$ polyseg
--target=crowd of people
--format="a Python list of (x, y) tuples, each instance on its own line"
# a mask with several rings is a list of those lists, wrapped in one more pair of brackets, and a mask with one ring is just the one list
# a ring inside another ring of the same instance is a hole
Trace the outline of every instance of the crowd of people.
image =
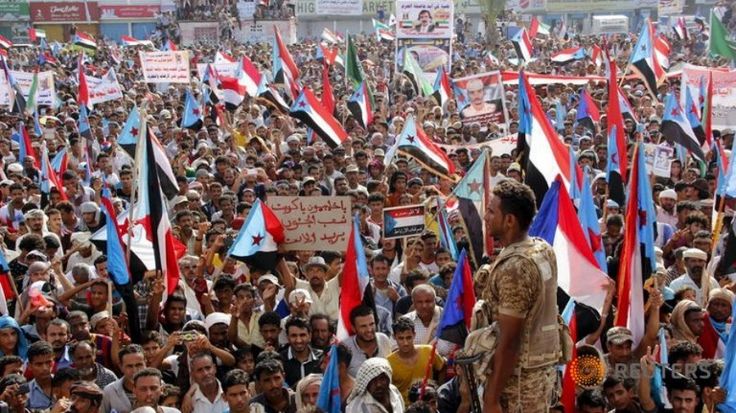
[[(8, 276), (2, 284), (9, 311), (0, 318), (0, 402), (10, 411), (183, 413), (315, 412), (328, 365), (336, 358), (341, 406), (345, 412), (524, 412), (563, 411), (572, 391), (576, 412), (713, 412), (731, 396), (720, 386), (736, 288), (729, 273), (716, 270), (724, 250), (732, 212), (728, 206), (722, 232), (713, 235), (712, 210), (718, 170), (715, 150), (703, 166), (688, 158), (671, 159), (670, 177), (650, 180), (657, 213), (657, 271), (644, 283), (646, 328), (644, 338), (614, 324), (625, 226), (625, 207), (606, 196), (607, 136), (605, 116), (591, 130), (576, 122), (578, 85), (551, 84), (534, 87), (545, 110), (590, 177), (610, 276), (604, 308), (582, 313), (577, 328), (577, 351), (599, 360), (600, 379), (562, 390), (560, 335), (542, 324), (557, 317), (557, 269), (550, 245), (526, 235), (539, 203), (527, 185), (519, 151), (491, 153), (485, 226), (497, 248), (472, 268), (475, 293), (491, 321), (500, 326), (497, 355), (480, 378), (456, 362), (463, 343), (435, 338), (458, 262), (433, 230), (403, 240), (383, 239), (383, 208), (451, 200), (454, 187), (480, 154), (476, 146), (518, 131), (518, 87), (504, 87), (510, 125), (463, 123), (454, 101), (444, 106), (415, 90), (409, 77), (393, 72), (395, 45), (365, 34), (354, 39), (364, 74), (374, 92), (374, 122), (364, 129), (346, 107), (352, 91), (341, 67), (330, 70), (338, 120), (350, 136), (341, 146), (331, 147), (317, 137), (310, 141), (304, 124), (258, 99), (247, 97), (240, 107), (220, 119), (208, 115), (198, 131), (181, 127), (186, 87), (200, 100), (200, 78), (194, 69), (191, 84), (161, 88), (143, 82), (136, 48), (99, 47), (81, 70), (98, 78), (114, 67), (125, 98), (97, 104), (89, 114), (91, 139), (80, 134), (77, 89), (78, 54), (67, 47), (57, 52), (58, 63), (44, 63), (42, 69), (53, 71), (59, 105), (40, 107), (39, 131), (32, 116), (5, 108), (0, 114), (0, 235)], [(170, 160), (179, 191), (168, 203), (172, 232), (187, 251), (178, 261), (181, 278), (172, 295), (167, 293), (163, 274), (154, 270), (133, 274), (135, 309), (109, 279), (107, 250), (93, 237), (109, 225), (100, 207), (104, 191), (110, 189), (115, 210), (123, 214), (136, 199), (136, 166), (132, 157), (116, 141), (132, 108), (145, 109), (146, 122)], [(374, 304), (356, 306), (348, 315), (355, 334), (337, 342), (345, 254), (332, 251), (282, 252), (273, 271), (262, 271), (225, 254), (257, 199), (267, 202), (270, 195), (350, 197), (363, 242)], [(632, 151), (636, 141), (668, 145), (660, 130), (666, 93), (678, 93), (680, 79), (669, 76), (655, 97), (648, 93), (640, 77), (626, 77), (621, 88), (634, 113), (626, 122), (626, 138)], [(450, 77), (455, 78), (495, 70), (516, 70), (514, 46), (506, 39), (494, 47), (471, 33), (463, 33), (462, 42), (454, 42)], [(407, 156), (384, 159), (411, 115), (432, 142), (453, 145), (447, 156), (457, 167), (457, 177), (438, 176)], [(552, 53), (567, 47), (601, 45), (598, 37), (567, 38), (535, 37), (536, 59), (525, 66), (530, 74), (604, 75), (604, 68), (587, 59), (560, 66), (549, 61)], [(199, 45), (187, 47), (196, 62), (212, 62), (217, 51), (248, 57), (263, 74), (272, 70), (270, 44), (239, 44), (227, 38), (219, 46)], [(300, 83), (321, 98), (323, 62), (317, 59), (318, 43), (306, 39), (288, 47), (301, 72)], [(685, 41), (672, 37), (670, 62), (726, 67), (728, 62), (706, 55), (699, 32)], [(25, 127), (35, 154), (66, 152), (67, 166), (47, 195), (38, 164), (21, 141)], [(161, 26), (173, 30), (176, 20), (218, 15), (210, 2), (185, 2)], [(608, 36), (605, 44), (623, 73), (637, 39), (634, 35)], [(9, 49), (8, 63), (13, 69), (31, 72), (37, 67), (39, 48)], [(464, 227), (457, 209), (448, 214), (455, 242), (463, 246), (478, 229)], [(606, 108), (607, 82), (590, 81), (586, 87), (598, 107)], [(663, 398), (649, 379), (664, 363), (659, 353), (668, 354)], [(735, 130), (714, 130), (729, 159)]]

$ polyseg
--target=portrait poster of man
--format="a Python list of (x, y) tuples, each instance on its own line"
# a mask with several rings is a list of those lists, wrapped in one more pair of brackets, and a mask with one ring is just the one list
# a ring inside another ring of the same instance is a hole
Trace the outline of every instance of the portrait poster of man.
[(470, 124), (478, 122), (485, 128), (490, 121), (506, 129), (507, 115), (504, 99), (503, 87), (500, 72), (496, 71), (455, 79), (453, 80), (457, 88), (462, 94), (456, 97), (462, 120), (464, 124)]
[(452, 36), (453, 14), (453, 1), (397, 1), (397, 11), (399, 22), (397, 33), (397, 38), (445, 38), (450, 39)]
[(430, 82), (434, 82), (438, 68), (444, 66), (449, 73), (451, 53), (451, 43), (449, 39), (413, 39), (399, 39), (397, 42), (397, 49), (396, 58), (397, 68), (403, 67), (404, 50), (406, 49), (411, 54)]

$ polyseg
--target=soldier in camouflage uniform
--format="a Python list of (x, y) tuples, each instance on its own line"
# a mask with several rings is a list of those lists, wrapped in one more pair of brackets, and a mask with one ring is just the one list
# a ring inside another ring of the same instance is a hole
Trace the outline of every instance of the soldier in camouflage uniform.
[(546, 412), (556, 401), (557, 373), (556, 366), (562, 355), (561, 351), (556, 294), (557, 290), (557, 272), (555, 256), (551, 246), (543, 240), (529, 237), (527, 232), (536, 211), (534, 195), (529, 187), (514, 180), (504, 180), (494, 187), (493, 196), (486, 211), (486, 222), (489, 232), (505, 246), (492, 266), (491, 275), (481, 297), (488, 303), (492, 320), (498, 323), (499, 335), (491, 369), (488, 373), (483, 396), (483, 412), (533, 413)]

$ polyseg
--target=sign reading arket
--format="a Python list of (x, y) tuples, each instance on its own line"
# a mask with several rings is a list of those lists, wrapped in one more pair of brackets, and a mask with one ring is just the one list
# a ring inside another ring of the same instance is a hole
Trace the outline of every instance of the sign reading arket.
[(340, 197), (268, 196), (268, 205), (283, 224), (286, 239), (283, 247), (288, 251), (345, 251), (352, 227), (351, 214), (351, 198), (344, 196)]
[(96, 1), (83, 2), (73, 1), (67, 2), (30, 2), (30, 9), (32, 21), (49, 22), (98, 21), (100, 16), (100, 10)]

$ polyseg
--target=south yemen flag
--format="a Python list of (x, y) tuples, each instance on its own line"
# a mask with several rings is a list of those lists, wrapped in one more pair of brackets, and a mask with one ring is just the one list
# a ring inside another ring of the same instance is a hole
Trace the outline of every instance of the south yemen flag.
[(397, 150), (413, 158), (435, 174), (447, 176), (449, 177), (455, 173), (455, 165), (449, 158), (446, 153), (431, 141), (417, 124), (414, 117), (408, 116), (403, 130), (397, 140), (396, 144), (390, 148), (384, 161), (390, 162)]
[(704, 161), (705, 157), (699, 141), (690, 123), (686, 117), (679, 103), (672, 92), (665, 99), (665, 109), (661, 127), (661, 131), (663, 135), (669, 142), (679, 144), (691, 152), (697, 158)]
[(278, 244), (285, 242), (285, 235), (283, 226), (272, 210), (259, 199), (257, 199), (250, 211), (237, 237), (228, 251), (228, 255), (234, 258), (261, 269), (269, 271), (275, 267), (277, 260)]
[(658, 82), (655, 65), (656, 65), (654, 47), (648, 23), (642, 27), (637, 43), (631, 56), (630, 65), (632, 69), (643, 81), (652, 96), (657, 96), (657, 86)]
[(353, 115), (359, 122), (363, 128), (367, 128), (373, 121), (373, 112), (367, 83), (363, 81), (350, 98), (347, 103), (348, 108)]
[(491, 185), (489, 180), (490, 174), (490, 161), (488, 151), (483, 151), (479, 157), (475, 160), (460, 182), (456, 186), (452, 194), (457, 201), (457, 207), (470, 244), (469, 254), (471, 259), (479, 268), (483, 255), (491, 256), (493, 251), (493, 241), (484, 224), (483, 217), (490, 200)]
[(96, 51), (97, 47), (97, 44), (94, 38), (90, 35), (79, 30), (73, 39), (73, 44), (82, 48), (89, 51)]
[(317, 133), (330, 147), (334, 148), (340, 145), (348, 137), (347, 133), (340, 123), (335, 119), (333, 115), (326, 110), (320, 101), (316, 98), (311, 90), (305, 87), (291, 107), (289, 114), (293, 117), (303, 122)]

